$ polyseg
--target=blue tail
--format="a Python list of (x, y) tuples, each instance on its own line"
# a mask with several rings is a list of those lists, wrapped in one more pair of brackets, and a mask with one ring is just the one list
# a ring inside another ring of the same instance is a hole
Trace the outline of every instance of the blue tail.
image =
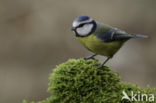
[(137, 38), (149, 38), (149, 36), (140, 34), (134, 34), (134, 37)]

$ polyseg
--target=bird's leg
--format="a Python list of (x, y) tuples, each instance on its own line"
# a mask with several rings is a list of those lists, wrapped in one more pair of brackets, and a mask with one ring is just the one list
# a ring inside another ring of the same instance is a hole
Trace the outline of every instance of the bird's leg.
[(83, 58), (85, 59), (83, 60), (94, 59), (94, 57), (98, 54), (94, 54), (90, 56)]
[(97, 68), (102, 68), (106, 62), (111, 58), (109, 57)]

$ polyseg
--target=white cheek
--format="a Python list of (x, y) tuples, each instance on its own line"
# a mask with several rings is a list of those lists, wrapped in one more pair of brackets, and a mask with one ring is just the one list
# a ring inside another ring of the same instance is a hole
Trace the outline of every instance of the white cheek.
[(82, 36), (88, 35), (91, 31), (93, 27), (93, 24), (87, 24), (82, 27), (80, 28), (77, 28), (77, 33)]

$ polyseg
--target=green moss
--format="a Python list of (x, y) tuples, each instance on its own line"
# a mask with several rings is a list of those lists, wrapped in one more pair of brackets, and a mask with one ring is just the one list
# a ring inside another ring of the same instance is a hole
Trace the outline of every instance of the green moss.
[[(120, 77), (118, 73), (113, 71), (108, 67), (104, 67), (100, 69), (96, 66), (101, 64), (98, 61), (94, 60), (88, 60), (86, 61), (82, 59), (74, 60), (76, 59), (71, 59), (68, 61), (58, 66), (54, 69), (52, 74), (50, 76), (50, 81), (48, 91), (52, 93), (52, 96), (45, 100), (37, 103), (156, 103), (154, 102), (145, 102), (141, 101), (137, 102), (131, 102), (125, 99), (123, 100), (120, 99), (123, 97), (123, 90), (130, 96), (131, 91), (137, 92), (141, 93), (152, 94), (156, 93), (156, 90), (149, 87), (145, 89), (140, 88), (136, 85), (135, 85), (128, 83), (122, 82)], [(23, 101), (23, 103), (28, 103), (27, 101)]]

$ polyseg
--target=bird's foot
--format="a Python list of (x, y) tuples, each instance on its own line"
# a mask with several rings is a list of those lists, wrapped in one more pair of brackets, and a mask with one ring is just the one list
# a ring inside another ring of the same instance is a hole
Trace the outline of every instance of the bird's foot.
[(88, 60), (91, 59), (95, 60), (95, 58), (93, 57), (84, 57), (84, 60)]
[(94, 59), (95, 61), (95, 58), (93, 58), (97, 55), (95, 54), (92, 55), (84, 58), (84, 60)]
[(103, 65), (99, 65), (98, 67), (99, 69), (104, 68), (106, 67)]
[(98, 66), (98, 68), (102, 68), (106, 66), (103, 65), (111, 58), (108, 57), (102, 64)]

